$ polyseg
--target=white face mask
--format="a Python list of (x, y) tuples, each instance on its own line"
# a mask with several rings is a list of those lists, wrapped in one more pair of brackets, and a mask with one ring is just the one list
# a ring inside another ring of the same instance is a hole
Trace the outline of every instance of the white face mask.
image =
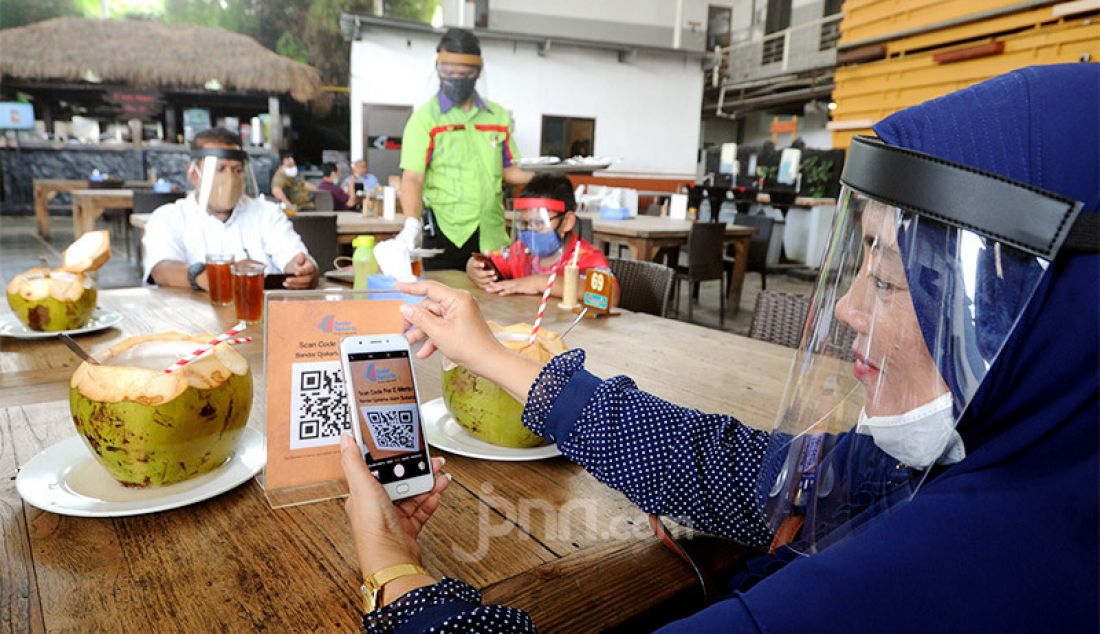
[(953, 400), (950, 393), (945, 393), (931, 402), (899, 415), (868, 417), (865, 411), (861, 412), (856, 432), (871, 435), (876, 445), (885, 452), (907, 466), (924, 469), (935, 463), (953, 464), (962, 460), (966, 454), (964, 444), (954, 427)]
[(297, 166), (293, 166), (284, 168), (284, 172), (287, 176), (291, 178), (295, 178), (298, 174), (298, 170)]

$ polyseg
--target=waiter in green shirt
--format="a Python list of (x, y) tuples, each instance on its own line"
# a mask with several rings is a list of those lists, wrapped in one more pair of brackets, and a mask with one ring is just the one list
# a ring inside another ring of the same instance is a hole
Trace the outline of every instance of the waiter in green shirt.
[(503, 184), (518, 185), (528, 182), (533, 174), (515, 166), (518, 155), (512, 133), (511, 117), (503, 107), (478, 95), (475, 86), (483, 65), (479, 40), (472, 32), (451, 28), (443, 36), (437, 48), (436, 65), (440, 82), (440, 92), (412, 114), (403, 132), (401, 159), (403, 174), (400, 192), (401, 203), (406, 219), (399, 238), (410, 244), (422, 242), (425, 248), (442, 248), (444, 253), (423, 262), (428, 269), (464, 269), (467, 260), (474, 251), (488, 252), (507, 246), (511, 241), (505, 228), (502, 200)]

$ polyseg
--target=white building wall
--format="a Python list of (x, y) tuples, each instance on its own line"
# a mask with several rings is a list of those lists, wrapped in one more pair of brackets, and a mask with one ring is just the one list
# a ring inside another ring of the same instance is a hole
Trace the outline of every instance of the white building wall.
[[(668, 55), (640, 53), (626, 63), (619, 63), (617, 52), (553, 46), (547, 55), (539, 56), (533, 44), (496, 41), (482, 41), (487, 97), (512, 111), (517, 147), (523, 157), (538, 156), (543, 114), (595, 118), (595, 155), (622, 159), (607, 171), (621, 176), (687, 178), (694, 176), (699, 132), (703, 77), (699, 61)], [(418, 106), (432, 96), (436, 35), (376, 29), (353, 42), (351, 52), (351, 137), (353, 157), (363, 152), (362, 103)]]

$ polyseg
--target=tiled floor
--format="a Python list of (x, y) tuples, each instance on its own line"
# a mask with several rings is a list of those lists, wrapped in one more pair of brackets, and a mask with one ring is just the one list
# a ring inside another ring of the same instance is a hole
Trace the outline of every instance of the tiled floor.
[[(38, 265), (41, 257), (45, 257), (53, 267), (59, 265), (61, 252), (72, 240), (72, 226), (67, 217), (55, 216), (51, 223), (52, 240), (46, 241), (38, 236), (33, 218), (24, 216), (0, 216), (0, 278), (6, 282), (18, 273)], [(97, 228), (112, 228), (112, 244), (113, 256), (99, 273), (100, 288), (114, 288), (140, 285), (141, 272), (135, 249), (131, 248), (131, 255), (127, 257), (124, 236), (101, 218)], [(760, 274), (748, 273), (745, 280), (739, 314), (733, 315), (728, 306), (724, 330), (742, 334), (748, 334), (755, 299), (761, 285)], [(694, 308), (694, 323), (714, 328), (718, 327), (718, 304), (719, 282), (702, 283), (698, 304)], [(808, 294), (812, 286), (812, 282), (777, 272), (768, 275), (768, 289)], [(688, 289), (686, 283), (681, 293), (679, 318), (686, 320), (687, 310), (685, 295)]]

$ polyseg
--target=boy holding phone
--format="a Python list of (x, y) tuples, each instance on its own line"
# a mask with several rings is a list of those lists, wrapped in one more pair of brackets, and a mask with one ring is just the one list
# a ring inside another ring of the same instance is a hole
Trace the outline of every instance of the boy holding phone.
[(515, 216), (513, 217), (515, 242), (503, 250), (486, 254), (475, 253), (467, 262), (466, 271), (471, 280), (481, 289), (501, 295), (521, 294), (536, 295), (542, 294), (552, 271), (559, 274), (552, 290), (553, 296), (562, 297), (564, 285), (561, 273), (564, 266), (574, 260), (574, 252), (578, 250), (576, 262), (582, 276), (590, 269), (610, 269), (609, 264), (602, 252), (580, 237), (576, 230), (575, 200), (571, 182), (563, 175), (539, 174), (532, 179), (514, 202)]

